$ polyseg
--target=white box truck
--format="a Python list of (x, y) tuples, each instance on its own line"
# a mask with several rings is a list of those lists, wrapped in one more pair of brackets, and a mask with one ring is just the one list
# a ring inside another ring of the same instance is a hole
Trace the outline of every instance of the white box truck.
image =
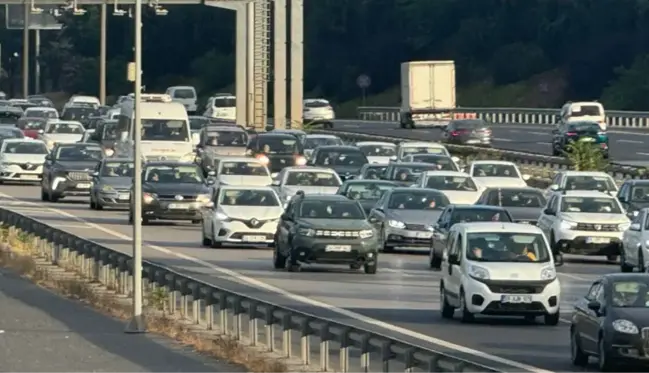
[(430, 127), (445, 127), (453, 117), (453, 111), (456, 107), (456, 85), (454, 61), (412, 61), (401, 63), (401, 93), (400, 124), (401, 128)]

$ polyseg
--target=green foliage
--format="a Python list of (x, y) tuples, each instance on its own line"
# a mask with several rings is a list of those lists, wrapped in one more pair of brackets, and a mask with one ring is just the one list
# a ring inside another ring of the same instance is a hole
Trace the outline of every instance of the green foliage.
[(600, 149), (590, 143), (580, 142), (573, 142), (572, 144), (568, 145), (566, 155), (575, 171), (605, 171), (608, 167), (608, 161), (604, 158)]

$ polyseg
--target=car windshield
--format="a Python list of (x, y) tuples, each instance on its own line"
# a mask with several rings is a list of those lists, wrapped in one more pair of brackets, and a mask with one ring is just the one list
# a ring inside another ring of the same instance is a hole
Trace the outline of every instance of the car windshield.
[(574, 117), (591, 116), (601, 116), (602, 114), (599, 105), (573, 105), (570, 110), (571, 111), (570, 116)]
[(568, 127), (568, 131), (571, 132), (593, 132), (597, 133), (601, 131), (601, 129), (598, 123), (592, 122), (577, 122), (575, 123), (571, 123)]
[(340, 187), (341, 182), (335, 173), (331, 172), (313, 171), (290, 171), (287, 175), (284, 185), (289, 186), (307, 186), (330, 187)]
[(372, 201), (380, 199), (386, 191), (393, 189), (396, 186), (390, 183), (372, 182), (353, 182), (348, 185), (344, 193), (348, 198), (356, 200), (367, 201)]
[(255, 176), (266, 176), (270, 177), (269, 173), (266, 167), (260, 163), (254, 162), (223, 162), (222, 161), (220, 175), (232, 175)]
[(567, 196), (561, 199), (561, 212), (584, 213), (595, 213), (618, 214), (623, 213), (615, 198), (603, 197), (575, 197)]
[(204, 183), (202, 172), (197, 166), (189, 165), (168, 166), (162, 165), (154, 165), (146, 168), (145, 177), (146, 182), (151, 183), (162, 183), (175, 184), (179, 183), (188, 184), (200, 184)]
[(209, 118), (197, 117), (191, 117), (189, 118), (190, 128), (192, 130), (199, 130), (201, 129), (210, 122)]
[(14, 154), (47, 154), (48, 152), (47, 148), (44, 143), (40, 142), (8, 142), (5, 146), (3, 153)]
[(367, 159), (361, 151), (357, 150), (345, 150), (341, 151), (319, 151), (315, 160), (315, 164), (326, 166), (356, 166), (360, 167), (364, 164), (368, 163)]
[(299, 153), (300, 150), (298, 140), (296, 137), (290, 136), (259, 136), (257, 143), (257, 150), (265, 154), (292, 154)]
[(612, 283), (612, 306), (618, 308), (649, 308), (649, 281), (646, 279), (640, 279), (636, 280), (617, 280)]
[(517, 168), (513, 165), (509, 164), (492, 164), (480, 163), (473, 166), (472, 176), (477, 177), (491, 177), (514, 178), (520, 178)]
[(547, 246), (542, 234), (533, 233), (491, 232), (467, 233), (466, 258), (473, 261), (490, 262), (550, 262), (549, 248)]
[(219, 108), (225, 108), (236, 107), (236, 98), (234, 97), (219, 97), (221, 98), (216, 98), (212, 101), (214, 102), (213, 106)]
[(428, 163), (436, 165), (439, 170), (444, 171), (459, 171), (457, 167), (451, 158), (445, 156), (441, 156), (424, 154), (417, 154), (411, 156), (411, 161), (416, 162)]
[(512, 222), (511, 216), (504, 210), (499, 210), (480, 208), (455, 208), (451, 216), (451, 225), (458, 223), (471, 222)]
[(19, 123), (19, 128), (23, 129), (24, 130), (35, 130), (44, 129), (46, 124), (46, 121), (38, 120), (24, 120)]
[(402, 191), (397, 192), (393, 192), (388, 203), (388, 209), (409, 210), (442, 210), (450, 203), (447, 197), (442, 193), (435, 191)]
[(190, 137), (187, 122), (183, 120), (151, 119), (142, 119), (142, 126), (141, 139), (145, 141), (175, 141), (188, 142)]
[(176, 89), (175, 88), (173, 97), (175, 98), (182, 99), (194, 99), (195, 97), (195, 93), (193, 89), (187, 88), (179, 88), (181, 89)]
[(383, 145), (379, 144), (370, 144), (366, 145), (361, 145), (357, 147), (368, 157), (392, 157), (396, 155), (396, 145), (391, 145), (387, 144)]
[(382, 177), (385, 173), (387, 169), (387, 166), (383, 165), (372, 165), (366, 167), (361, 175), (362, 179), (381, 179)]
[(436, 165), (428, 165), (424, 166), (402, 166), (394, 167), (390, 179), (402, 182), (412, 182), (416, 181), (423, 172), (437, 170)]
[(364, 212), (357, 202), (335, 200), (337, 201), (310, 201), (308, 200), (301, 203), (299, 216), (303, 218), (316, 219), (342, 219), (357, 220), (366, 218)]
[(55, 123), (50, 125), (46, 132), (50, 134), (83, 134), (84, 130), (81, 124), (75, 123)]
[(616, 191), (617, 188), (611, 177), (607, 176), (567, 176), (565, 182), (565, 190), (583, 190), (600, 191), (604, 192), (609, 191)]
[(314, 149), (319, 146), (336, 145), (343, 145), (342, 139), (335, 137), (310, 137), (306, 136), (305, 143), (304, 145), (305, 149)]
[(3, 139), (10, 138), (24, 138), (24, 134), (19, 129), (11, 127), (0, 127), (0, 138), (5, 138)]
[(71, 107), (64, 109), (60, 119), (64, 120), (79, 120), (90, 117), (96, 113), (96, 108), (93, 106), (89, 106), (85, 107)]
[(103, 140), (117, 140), (119, 137), (119, 131), (116, 123), (108, 123), (110, 124), (105, 124), (103, 130)]
[(444, 147), (436, 146), (405, 146), (401, 148), (401, 156), (404, 156), (414, 154), (432, 154), (445, 155), (449, 155), (448, 151)]
[(631, 191), (631, 201), (636, 202), (649, 202), (649, 184), (647, 185), (636, 185), (632, 186)]
[(523, 207), (540, 208), (546, 205), (546, 199), (540, 191), (532, 191), (499, 189), (489, 192), (488, 205), (507, 207)]
[(97, 161), (101, 160), (104, 156), (104, 152), (100, 147), (94, 146), (60, 146), (57, 151), (55, 158), (60, 161)]
[(270, 190), (258, 190), (250, 189), (252, 190), (240, 189), (226, 189), (221, 192), (219, 205), (228, 206), (280, 206), (280, 202), (274, 192)]
[(477, 191), (477, 187), (474, 181), (470, 177), (462, 176), (440, 176), (432, 175), (427, 177), (425, 185), (426, 188), (448, 191), (468, 191), (473, 192)]
[(246, 146), (248, 142), (248, 138), (247, 134), (243, 131), (221, 130), (220, 131), (208, 132), (207, 137), (206, 146), (219, 146), (238, 147), (242, 147)]
[(133, 177), (134, 173), (134, 162), (128, 161), (111, 161), (109, 162), (105, 162), (101, 170), (100, 176), (105, 177)]

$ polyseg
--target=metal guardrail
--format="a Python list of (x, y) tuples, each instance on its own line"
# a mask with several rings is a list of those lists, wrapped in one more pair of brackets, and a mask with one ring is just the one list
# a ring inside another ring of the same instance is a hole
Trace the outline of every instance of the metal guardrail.
[[(484, 119), (492, 123), (548, 124), (554, 124), (559, 122), (559, 109), (517, 108), (477, 108), (464, 107), (453, 109), (455, 113), (476, 113), (478, 118)], [(649, 112), (633, 111), (619, 111), (611, 110), (606, 112), (608, 127), (625, 128), (649, 128)], [(357, 107), (357, 118), (362, 120), (399, 123), (400, 119), (399, 107)]]
[[(330, 342), (340, 345), (337, 352), (340, 359), (339, 372), (359, 371), (356, 367), (350, 369), (350, 348), (360, 350), (360, 371), (370, 371), (370, 354), (378, 353), (382, 372), (390, 372), (390, 362), (397, 361), (405, 365), (405, 372), (416, 368), (431, 372), (499, 372), (496, 369), (419, 346), (394, 338), (274, 304), (238, 293), (219, 288), (151, 261), (143, 261), (143, 285), (145, 292), (163, 288), (168, 294), (168, 312), (185, 317), (197, 325), (202, 324), (209, 330), (213, 330), (253, 346), (262, 346), (271, 351), (281, 352), (285, 357), (292, 357), (291, 331), (300, 333), (301, 361), (305, 366), (311, 364), (311, 339), (316, 336), (319, 341), (319, 371), (331, 371), (330, 358), (331, 353)], [(129, 256), (5, 208), (0, 208), (0, 222), (16, 232), (30, 234), (39, 255), (56, 265), (64, 263), (75, 268), (79, 274), (116, 290), (117, 294), (128, 295), (133, 291), (132, 258)], [(281, 351), (276, 350), (275, 329), (278, 325), (281, 329)], [(262, 331), (266, 343), (259, 340)], [(243, 316), (249, 321), (246, 329)], [(263, 322), (263, 328), (259, 328), (259, 322)]]
[[(571, 169), (570, 161), (566, 158), (507, 150), (464, 145), (445, 144), (446, 148), (454, 155), (462, 157), (469, 155), (483, 155), (488, 156), (492, 155), (495, 159), (513, 162), (519, 165), (529, 166), (534, 173), (531, 176), (539, 178), (550, 178), (558, 171)], [(314, 130), (309, 133), (335, 135), (339, 137), (343, 140), (350, 143), (362, 141), (382, 141), (396, 143), (411, 141), (418, 141), (414, 139), (390, 136), (383, 136), (353, 132), (318, 130)], [(611, 164), (606, 172), (617, 180), (634, 179), (644, 179), (649, 177), (649, 173), (646, 168), (614, 164)]]

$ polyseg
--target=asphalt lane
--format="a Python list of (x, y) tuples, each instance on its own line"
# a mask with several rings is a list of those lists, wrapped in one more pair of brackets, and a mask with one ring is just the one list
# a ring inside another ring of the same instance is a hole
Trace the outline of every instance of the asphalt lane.
[[(252, 295), (285, 306), (289, 306), (355, 325), (417, 342), (435, 349), (467, 356), (466, 352), (457, 353), (454, 347), (444, 341), (539, 368), (554, 371), (570, 371), (567, 325), (564, 321), (557, 327), (527, 324), (519, 320), (490, 318), (480, 318), (475, 325), (464, 325), (456, 321), (442, 321), (438, 314), (439, 273), (428, 271), (425, 256), (396, 253), (381, 255), (378, 275), (372, 276), (328, 266), (304, 268), (303, 273), (289, 273), (272, 270), (271, 262), (272, 252), (267, 249), (234, 248), (213, 250), (200, 247), (200, 227), (189, 224), (156, 224), (143, 227), (144, 239), (148, 245), (144, 249), (144, 258), (169, 265), (222, 287)], [(132, 227), (126, 224), (127, 216), (125, 212), (113, 211), (96, 212), (88, 209), (87, 202), (72, 199), (54, 204), (40, 202), (39, 188), (27, 186), (1, 186), (0, 192), (23, 202), (4, 201), (10, 208), (37, 218), (52, 225), (126, 253), (131, 251), (130, 239)], [(559, 270), (563, 291), (561, 307), (566, 319), (575, 300), (585, 293), (590, 283), (600, 274), (617, 271), (617, 267), (596, 261), (584, 262), (572, 261)], [(367, 318), (339, 314), (336, 308), (351, 311)], [(303, 303), (307, 299), (319, 302), (319, 306)], [(409, 333), (394, 329), (390, 326), (405, 328)], [(422, 339), (421, 335), (441, 340)]]
[(162, 337), (150, 335), (128, 335), (123, 333), (124, 323), (101, 314), (82, 304), (63, 298), (20, 277), (16, 274), (6, 270), (0, 270), (0, 371), (11, 372), (166, 372), (174, 371), (199, 372), (222, 372), (243, 371), (239, 367), (216, 362)]
[[(493, 144), (495, 148), (552, 155), (551, 148), (552, 137), (551, 132), (551, 126), (545, 125), (513, 124), (492, 124)], [(609, 136), (609, 143), (612, 161), (623, 163), (637, 161), (649, 161), (649, 147), (645, 146), (649, 143), (649, 131), (645, 129), (616, 129), (612, 128), (608, 130)], [(441, 141), (441, 131), (433, 128), (421, 128), (412, 130), (399, 128), (396, 124), (384, 122), (356, 121), (341, 121), (336, 123), (335, 130), (408, 138), (424, 141)]]

